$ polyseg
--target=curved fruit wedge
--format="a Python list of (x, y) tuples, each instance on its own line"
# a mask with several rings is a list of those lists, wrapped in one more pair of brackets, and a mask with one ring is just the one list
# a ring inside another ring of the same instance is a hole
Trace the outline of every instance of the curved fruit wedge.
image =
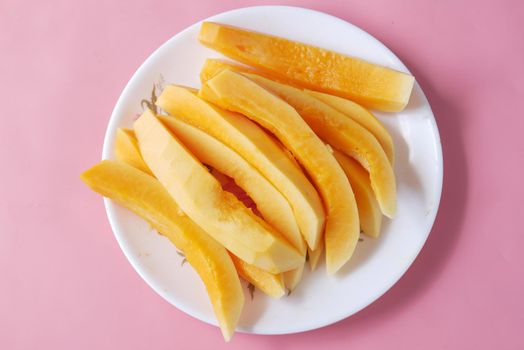
[(264, 219), (283, 235), (301, 252), (305, 255), (306, 245), (301, 235), (291, 207), (287, 201), (275, 187), (242, 157), (221, 142), (203, 131), (176, 118), (159, 116), (163, 124), (203, 163), (234, 179), (237, 185), (243, 189), (253, 200)]
[(257, 69), (230, 61), (221, 59), (209, 58), (205, 60), (204, 64), (201, 69), (200, 75), (200, 79), (202, 83), (203, 83), (212, 78), (219, 73), (224, 70), (229, 69), (241, 73), (248, 73), (255, 74), (277, 81), (288, 84), (290, 84), (288, 81), (276, 78), (270, 74), (259, 69)]
[(241, 62), (261, 69), (275, 76), (289, 80), (292, 84), (348, 98), (371, 108), (387, 111), (401, 111), (408, 102), (414, 83), (413, 76), (359, 59), (317, 47), (273, 36), (217, 23), (203, 22), (199, 35), (199, 40), (203, 44)]
[(134, 128), (144, 160), (157, 178), (165, 187), (181, 208), (195, 223), (201, 227), (231, 252), (245, 261), (258, 267), (273, 273), (278, 273), (298, 267), (303, 260), (303, 256), (277, 231), (250, 210), (232, 194), (223, 190), (219, 182), (209, 173), (208, 169), (197, 160), (177, 138), (172, 135), (160, 121), (149, 110), (134, 122)]
[(223, 70), (229, 69), (233, 70), (237, 72), (248, 73), (252, 73), (264, 75), (260, 71), (247, 66), (240, 65), (230, 61), (219, 59), (211, 58), (207, 58), (204, 63), (200, 72), (200, 79), (202, 83), (210, 79)]
[(302, 279), (304, 270), (305, 262), (304, 260), (304, 263), (299, 267), (293, 270), (287, 271), (283, 273), (284, 283), (285, 287), (287, 288), (289, 292), (293, 291), (295, 289)]
[[(285, 288), (283, 274), (272, 274), (253, 265), (246, 263), (231, 253), (229, 253), (237, 271), (243, 278), (268, 295), (275, 298), (279, 298), (285, 294)], [(125, 152), (122, 154), (123, 158), (129, 160), (128, 164), (132, 166), (140, 162), (144, 162), (139, 152), (132, 152), (132, 150), (126, 148), (121, 150)], [(129, 135), (136, 140), (136, 137), (133, 130), (127, 130)], [(301, 268), (300, 266), (299, 268), (285, 272), (286, 274)], [(188, 216), (184, 216), (185, 220), (189, 220)], [(167, 117), (159, 117), (161, 120)]]
[(326, 142), (358, 160), (370, 173), (371, 184), (382, 211), (385, 215), (391, 218), (396, 214), (396, 181), (393, 169), (384, 151), (374, 136), (362, 126), (348, 117), (299, 89), (252, 74), (243, 74), (247, 77), (278, 96), (294, 107), (315, 133)]
[(121, 162), (105, 160), (83, 173), (80, 178), (93, 190), (129, 209), (147, 221), (160, 233), (168, 238), (179, 250), (183, 251), (188, 262), (196, 271), (204, 283), (208, 293), (225, 340), (229, 341), (234, 331), (244, 304), (244, 294), (234, 265), (225, 248), (217, 242), (186, 216), (182, 212), (176, 203), (158, 180), (131, 166)]
[(351, 256), (358, 240), (359, 232), (358, 212), (351, 187), (343, 171), (329, 150), (308, 126), (297, 112), (287, 103), (244, 76), (229, 70), (224, 70), (205, 83), (199, 93), (204, 98), (224, 108), (241, 113), (260, 124), (274, 134), (293, 154), (298, 161), (305, 169), (319, 190), (327, 210), (327, 218), (325, 234), (326, 248), (326, 260), (328, 273), (335, 273)]
[[(384, 158), (380, 149), (382, 145), (377, 143), (379, 139), (373, 140), (374, 135), (367, 130), (366, 126), (372, 128), (381, 138), (386, 146), (381, 148), (392, 165), (394, 156), (393, 143), (390, 135), (378, 120), (369, 112), (354, 102), (326, 94), (313, 92), (305, 92), (287, 85), (273, 81), (258, 74), (243, 74), (285, 100), (297, 110), (315, 132), (327, 142), (331, 142), (347, 153), (356, 158), (370, 170), (373, 186), (376, 191), (376, 195), (380, 200), (381, 208), (387, 216), (392, 217), (396, 210), (396, 188), (393, 170), (391, 166), (383, 165)], [(252, 72), (252, 69), (224, 61), (207, 59), (200, 74), (202, 80), (211, 78), (227, 68), (237, 72)], [(348, 121), (344, 120), (348, 116), (354, 116)], [(339, 110), (343, 110), (349, 114), (344, 114)], [(333, 109), (329, 106), (333, 104)]]
[(148, 166), (145, 163), (140, 153), (138, 142), (135, 135), (133, 130), (120, 128), (117, 131), (115, 142), (115, 154), (117, 159), (121, 161), (131, 165), (140, 170), (148, 174), (152, 175), (152, 173)]
[(319, 245), (316, 250), (312, 250), (308, 248), (308, 258), (309, 264), (311, 271), (315, 270), (317, 266), (321, 256), (324, 250), (324, 243), (320, 244)]
[(381, 210), (372, 190), (369, 175), (365, 169), (357, 162), (339, 151), (335, 150), (334, 155), (337, 160), (346, 174), (349, 180), (355, 195), (356, 200), (359, 213), (360, 225), (363, 232), (372, 237), (379, 237), (382, 219)]
[[(387, 130), (377, 118), (369, 111), (355, 102), (336, 96), (320, 92), (316, 92), (311, 90), (304, 90), (304, 91), (354, 120), (373, 134), (384, 150), (392, 166), (394, 163), (394, 145), (391, 136)], [(201, 71), (200, 76), (201, 81), (204, 82), (210, 79), (220, 72), (226, 69), (230, 69), (236, 72), (245, 73), (253, 73), (268, 78), (272, 77), (259, 70), (244, 66), (227, 61), (218, 59), (206, 59)]]
[(201, 99), (190, 89), (178, 86), (167, 86), (158, 99), (157, 103), (163, 110), (179, 119), (204, 131), (232, 149), (259, 171), (288, 201), (292, 208), (301, 232), (309, 246), (315, 247), (321, 235), (324, 225), (325, 215), (319, 195), (302, 171), (279, 145), (257, 125), (241, 115), (225, 111), (216, 107)]
[(244, 279), (269, 296), (275, 298), (281, 298), (285, 293), (285, 288), (283, 274), (273, 274), (249, 264), (231, 254), (231, 258), (238, 272)]
[(324, 93), (306, 90), (307, 93), (349, 117), (361, 125), (373, 134), (382, 147), (392, 165), (394, 164), (394, 144), (391, 136), (387, 130), (379, 120), (369, 111), (355, 102), (336, 96)]

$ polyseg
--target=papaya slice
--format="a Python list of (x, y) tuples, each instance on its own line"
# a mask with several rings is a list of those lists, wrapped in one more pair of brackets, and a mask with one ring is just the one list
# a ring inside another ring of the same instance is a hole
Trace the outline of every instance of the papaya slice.
[(308, 247), (308, 260), (311, 271), (314, 271), (318, 265), (318, 263), (322, 254), (324, 250), (324, 244), (319, 244), (319, 245), (316, 250), (312, 250)]
[(221, 330), (225, 340), (229, 341), (233, 334), (241, 313), (244, 303), (244, 295), (235, 266), (225, 248), (212, 238), (182, 212), (179, 207), (159, 181), (153, 177), (129, 165), (119, 161), (104, 160), (82, 174), (81, 178), (91, 189), (129, 209), (147, 221), (160, 233), (165, 236), (180, 250), (184, 253), (188, 262), (196, 271), (205, 285)]
[(394, 144), (391, 136), (384, 126), (370, 111), (356, 103), (347, 99), (324, 93), (306, 90), (306, 92), (324, 103), (337, 110), (361, 125), (369, 131), (377, 140), (383, 149), (392, 166), (394, 165)]
[(394, 217), (396, 210), (396, 183), (394, 171), (384, 151), (374, 136), (362, 126), (348, 117), (299, 89), (256, 75), (243, 73), (245, 76), (280, 97), (292, 106), (321, 139), (354, 158), (369, 171), (372, 187), (383, 213), (390, 218)]
[(359, 163), (336, 149), (333, 154), (346, 174), (349, 180), (355, 195), (356, 200), (359, 213), (360, 225), (363, 232), (370, 237), (376, 238), (379, 237), (382, 220), (382, 214), (378, 203), (374, 195), (371, 185), (368, 173)]
[[(248, 73), (253, 73), (263, 75), (265, 74), (262, 71), (254, 69), (251, 67), (245, 66), (231, 62), (226, 60), (210, 58), (207, 58), (204, 63), (201, 69), (200, 74), (200, 79), (202, 83), (210, 79), (223, 70), (228, 69), (233, 70), (237, 72)], [(271, 78), (268, 74), (265, 76)]]
[(287, 271), (283, 273), (284, 284), (288, 291), (290, 292), (294, 290), (298, 285), (302, 279), (304, 270), (305, 262), (304, 260), (304, 263), (299, 267), (293, 270)]
[[(282, 274), (272, 274), (245, 262), (230, 253), (230, 256), (240, 276), (269, 296), (276, 298), (282, 297), (285, 293), (284, 279)], [(134, 167), (134, 164), (139, 164), (140, 162), (144, 162), (139, 152), (134, 152), (134, 150), (129, 148), (121, 149), (123, 158), (130, 161), (126, 163)], [(126, 133), (131, 137), (133, 137), (136, 141), (136, 137), (133, 130), (126, 129)], [(185, 220), (191, 220), (186, 216), (184, 216)]]
[[(305, 89), (304, 91), (352, 119), (368, 130), (375, 136), (385, 152), (392, 165), (394, 164), (394, 145), (390, 134), (380, 121), (369, 111), (365, 108), (354, 102), (343, 98), (328, 94)], [(222, 70), (230, 69), (236, 72), (256, 74), (268, 78), (272, 77), (259, 70), (218, 59), (206, 59), (201, 71), (200, 76), (201, 81), (204, 82), (210, 79)]]
[(243, 116), (223, 110), (199, 98), (192, 89), (179, 86), (170, 85), (165, 88), (157, 101), (157, 105), (170, 114), (183, 121), (196, 127), (212, 136), (236, 152), (262, 174), (288, 201), (296, 218), (301, 233), (309, 247), (316, 247), (323, 231), (325, 216), (320, 196), (291, 156), (290, 158), (285, 150), (258, 126)]
[(359, 59), (317, 47), (274, 36), (222, 24), (210, 22), (203, 22), (198, 36), (201, 43), (227, 56), (243, 63), (260, 69), (278, 78), (288, 80), (291, 84), (339, 96), (350, 99), (369, 108), (387, 111), (401, 111), (407, 105), (414, 83), (414, 76)]
[(246, 77), (230, 70), (224, 70), (203, 84), (198, 94), (203, 98), (224, 108), (241, 113), (260, 124), (274, 134), (292, 153), (298, 161), (305, 169), (321, 194), (327, 213), (327, 219), (325, 232), (326, 262), (328, 273), (333, 274), (349, 260), (356, 246), (359, 235), (358, 211), (351, 187), (343, 171), (329, 150), (305, 122), (295, 109), (283, 100)]
[(246, 262), (231, 254), (232, 261), (241, 277), (269, 296), (275, 298), (281, 298), (285, 293), (285, 288), (283, 274), (273, 274), (259, 268)]
[(265, 220), (283, 235), (301, 252), (305, 255), (306, 245), (302, 237), (292, 210), (288, 202), (276, 188), (242, 157), (221, 142), (201, 130), (174, 117), (158, 116), (162, 122), (188, 149), (194, 155), (203, 163), (234, 179), (237, 185), (243, 189), (252, 199)]
[(115, 155), (117, 159), (130, 165), (148, 174), (152, 175), (152, 173), (148, 166), (145, 163), (140, 153), (138, 142), (135, 135), (133, 130), (129, 129), (119, 128), (117, 131), (115, 141)]
[(219, 182), (211, 175), (206, 167), (192, 155), (182, 143), (174, 136), (168, 130), (151, 111), (147, 111), (135, 121), (134, 128), (144, 160), (158, 180), (162, 183), (180, 207), (195, 223), (201, 227), (220, 243), (235, 255), (247, 262), (272, 273), (278, 273), (299, 267), (304, 257), (277, 231), (250, 210), (232, 194), (223, 190)]
[[(356, 103), (347, 99), (325, 93), (308, 90), (304, 91), (352, 119), (368, 130), (375, 136), (385, 152), (392, 165), (394, 164), (394, 146), (392, 138), (388, 131), (383, 125), (370, 111)], [(230, 69), (236, 72), (257, 74), (266, 78), (272, 78), (268, 74), (250, 67), (244, 66), (227, 61), (218, 59), (206, 59), (201, 71), (200, 76), (201, 81), (204, 82), (210, 79), (222, 70)]]
[[(369, 112), (359, 105), (348, 100), (322, 93), (309, 92), (310, 96), (298, 89), (268, 79), (258, 74), (244, 73), (254, 71), (222, 60), (206, 60), (201, 72), (202, 79), (212, 77), (226, 69), (230, 69), (236, 72), (242, 72), (246, 76), (273, 92), (293, 106), (301, 115), (315, 132), (327, 142), (336, 143), (336, 146), (357, 159), (370, 171), (372, 178), (372, 184), (383, 211), (387, 216), (392, 217), (396, 210), (396, 185), (392, 166), (394, 159), (393, 143), (390, 135), (378, 120)], [(385, 147), (376, 140), (373, 140), (374, 134), (367, 130), (366, 125), (374, 130), (384, 142)], [(386, 165), (382, 152), (390, 162), (390, 166)], [(330, 108), (331, 104), (339, 108)], [(348, 116), (353, 120), (344, 120)]]

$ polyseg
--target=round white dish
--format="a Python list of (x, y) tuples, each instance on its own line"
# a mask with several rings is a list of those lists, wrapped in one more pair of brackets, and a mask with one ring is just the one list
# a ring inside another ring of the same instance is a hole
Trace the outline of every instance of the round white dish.
[[(350, 316), (373, 302), (396, 283), (418, 255), (429, 234), (435, 219), (440, 199), (443, 175), (443, 163), (438, 129), (430, 106), (419, 85), (415, 84), (409, 105), (400, 113), (376, 113), (392, 134), (396, 148), (396, 169), (398, 192), (398, 211), (395, 220), (384, 220), (380, 239), (372, 239), (364, 236), (350, 262), (335, 276), (327, 276), (323, 262), (315, 272), (306, 271), (303, 281), (291, 295), (274, 301), (257, 290), (252, 300), (247, 290), (245, 307), (237, 331), (261, 334), (281, 334), (305, 331), (328, 325)], [(217, 324), (203, 284), (189, 265), (181, 265), (182, 258), (168, 240), (152, 231), (149, 225), (130, 212), (105, 199), (107, 214), (118, 243), (131, 264), (144, 280), (161, 296), (179, 309), (207, 323)], [(361, 58), (405, 72), (409, 71), (394, 54), (376, 39), (350, 23), (326, 14), (302, 8), (279, 6), (263, 6), (238, 9), (220, 14), (207, 19), (276, 35), (322, 47)], [(223, 56), (199, 44), (197, 38), (200, 22), (180, 32), (155, 51), (140, 67), (125, 87), (113, 111), (104, 140), (103, 159), (113, 159), (114, 140), (117, 127), (130, 127), (136, 114), (142, 111), (140, 100), (149, 98), (153, 85), (161, 81), (199, 87), (199, 71), (206, 58)]]

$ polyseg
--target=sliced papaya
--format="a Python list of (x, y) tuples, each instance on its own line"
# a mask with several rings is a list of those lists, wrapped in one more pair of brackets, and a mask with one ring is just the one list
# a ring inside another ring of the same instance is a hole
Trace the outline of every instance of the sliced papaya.
[[(394, 145), (390, 134), (380, 121), (369, 111), (365, 108), (354, 102), (347, 99), (324, 93), (310, 90), (304, 90), (304, 91), (352, 119), (361, 125), (373, 134), (380, 143), (392, 165), (394, 164)], [(206, 59), (201, 71), (200, 76), (201, 81), (204, 82), (210, 79), (221, 71), (226, 69), (230, 69), (236, 72), (256, 74), (268, 78), (272, 78), (263, 72), (249, 67), (239, 65), (228, 61), (217, 59)]]
[(370, 173), (371, 184), (382, 211), (387, 217), (394, 217), (396, 210), (396, 181), (393, 169), (383, 149), (372, 134), (358, 123), (319, 100), (296, 88), (267, 79), (258, 75), (243, 73), (248, 78), (280, 97), (293, 107), (320, 138), (347, 154), (358, 160)]
[(274, 134), (292, 153), (299, 163), (303, 166), (321, 194), (327, 213), (327, 219), (325, 233), (326, 257), (327, 272), (333, 274), (348, 261), (354, 251), (359, 235), (358, 211), (351, 187), (343, 171), (329, 150), (305, 122), (295, 109), (283, 100), (246, 77), (230, 70), (224, 70), (203, 84), (199, 94), (203, 98), (224, 108), (241, 113), (260, 124)]
[[(326, 94), (300, 90), (268, 79), (257, 72), (257, 74), (243, 74), (246, 76), (275, 93), (293, 106), (320, 137), (326, 141), (334, 143), (344, 151), (359, 160), (372, 174), (373, 187), (376, 191), (376, 195), (386, 215), (392, 217), (396, 209), (396, 187), (392, 165), (394, 160), (394, 151), (392, 139), (388, 132), (376, 118), (364, 108), (349, 100)], [(208, 59), (202, 69), (200, 77), (208, 79), (226, 69), (244, 73), (254, 71), (225, 61)], [(391, 166), (384, 165), (384, 159), (380, 147), (390, 162)], [(345, 120), (344, 116), (351, 118), (354, 122)], [(375, 134), (379, 135), (376, 141), (372, 139)], [(384, 143), (379, 143), (379, 137)], [(306, 96), (307, 92), (312, 96)], [(370, 165), (376, 165), (373, 169)], [(379, 170), (385, 167), (385, 171)]]
[(394, 165), (394, 144), (391, 136), (384, 126), (370, 111), (356, 103), (347, 99), (324, 93), (306, 90), (307, 93), (349, 117), (361, 125), (373, 134), (382, 147), (392, 165)]
[(134, 128), (144, 160), (155, 176), (165, 187), (181, 208), (193, 221), (234, 254), (245, 261), (269, 272), (278, 273), (299, 267), (304, 257), (282, 235), (249, 209), (232, 194), (223, 190), (219, 182), (211, 175), (206, 167), (192, 154), (188, 150), (179, 139), (172, 135), (156, 116), (147, 111), (135, 121)]
[[(272, 274), (253, 265), (247, 263), (230, 253), (230, 256), (238, 272), (243, 278), (268, 295), (275, 298), (279, 298), (285, 294), (285, 289), (283, 275), (281, 274)], [(135, 152), (131, 149), (127, 149), (122, 149), (123, 152), (122, 157), (130, 162), (126, 163), (132, 166), (141, 162), (144, 162), (139, 152)], [(133, 130), (126, 130), (127, 133), (136, 140), (136, 137)], [(184, 216), (185, 220), (189, 220), (187, 216)], [(217, 174), (214, 170), (213, 173)]]
[(311, 271), (314, 271), (316, 268), (324, 250), (324, 244), (322, 243), (314, 250), (312, 250), (308, 248), (308, 260)]
[(273, 274), (248, 263), (231, 254), (232, 260), (238, 272), (244, 279), (269, 296), (275, 298), (281, 298), (285, 293), (285, 288), (283, 274)]
[(337, 160), (346, 174), (349, 180), (355, 195), (358, 209), (361, 228), (363, 232), (367, 235), (375, 238), (379, 236), (382, 220), (382, 214), (378, 203), (372, 190), (368, 172), (356, 161), (337, 150), (335, 150), (334, 155)]
[(232, 149), (259, 171), (288, 201), (292, 208), (301, 232), (308, 245), (315, 248), (323, 231), (325, 216), (320, 197), (316, 190), (291, 157), (267, 134), (257, 125), (243, 116), (223, 110), (199, 98), (191, 89), (179, 86), (170, 85), (165, 88), (159, 97), (157, 103), (163, 110), (179, 119), (204, 131)]
[(413, 76), (357, 58), (345, 55), (310, 45), (289, 40), (283, 38), (217, 23), (209, 22), (203, 22), (198, 36), (201, 43), (229, 57), (248, 65), (253, 66), (281, 79), (287, 79), (290, 83), (314, 90), (345, 97), (368, 107), (385, 111), (401, 111), (407, 105), (414, 83)]
[(207, 58), (204, 63), (201, 69), (200, 74), (200, 78), (201, 82), (205, 82), (213, 77), (218, 73), (223, 70), (227, 69), (231, 69), (237, 72), (263, 74), (263, 72), (244, 65), (237, 64), (233, 62), (221, 59)]
[(304, 271), (305, 261), (304, 262), (304, 263), (299, 267), (293, 270), (287, 271), (283, 273), (284, 284), (288, 291), (290, 292), (294, 290), (302, 280)]
[(251, 165), (234, 151), (218, 140), (199, 129), (174, 117), (158, 116), (162, 122), (188, 149), (194, 155), (203, 163), (234, 179), (236, 184), (244, 190), (252, 199), (265, 220), (283, 235), (301, 252), (305, 255), (306, 246), (299, 229), (291, 207), (288, 202), (276, 188)]
[(237, 324), (244, 304), (244, 296), (236, 269), (228, 253), (224, 247), (212, 238), (182, 212), (176, 203), (158, 180), (142, 171), (122, 162), (105, 160), (83, 173), (80, 177), (91, 189), (129, 209), (147, 221), (160, 233), (165, 236), (180, 250), (184, 253), (188, 262), (196, 271), (204, 283), (211, 301), (223, 335), (226, 341), (230, 340)]
[(133, 130), (129, 129), (119, 128), (117, 131), (115, 141), (115, 155), (117, 159), (121, 161), (131, 165), (140, 170), (148, 174), (152, 175), (151, 171), (148, 166), (144, 162), (139, 150), (138, 141), (135, 135)]

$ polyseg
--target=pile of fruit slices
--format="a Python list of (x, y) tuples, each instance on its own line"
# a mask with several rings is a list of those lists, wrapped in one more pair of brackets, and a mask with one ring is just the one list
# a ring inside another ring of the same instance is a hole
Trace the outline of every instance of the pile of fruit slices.
[[(307, 256), (311, 269), (315, 268), (323, 250), (326, 254), (326, 269), (329, 274), (335, 273), (349, 260), (355, 249), (361, 232), (373, 237), (379, 237), (382, 215), (394, 217), (396, 209), (396, 182), (393, 170), (394, 146), (388, 131), (365, 107), (387, 111), (399, 111), (407, 105), (414, 81), (412, 76), (354, 58), (284, 39), (221, 24), (204, 22), (198, 39), (205, 45), (249, 66), (209, 58), (201, 69), (201, 90), (173, 85), (165, 87), (155, 104), (167, 115), (158, 115), (148, 109), (134, 123), (133, 130), (119, 129), (116, 136), (116, 160), (105, 160), (83, 173), (80, 178), (92, 189), (138, 214), (182, 251), (205, 285), (225, 340), (231, 339), (243, 308), (244, 298), (239, 275), (269, 296), (278, 298), (296, 287), (301, 280)], [(257, 207), (252, 208), (222, 185), (224, 175), (233, 180)]]

